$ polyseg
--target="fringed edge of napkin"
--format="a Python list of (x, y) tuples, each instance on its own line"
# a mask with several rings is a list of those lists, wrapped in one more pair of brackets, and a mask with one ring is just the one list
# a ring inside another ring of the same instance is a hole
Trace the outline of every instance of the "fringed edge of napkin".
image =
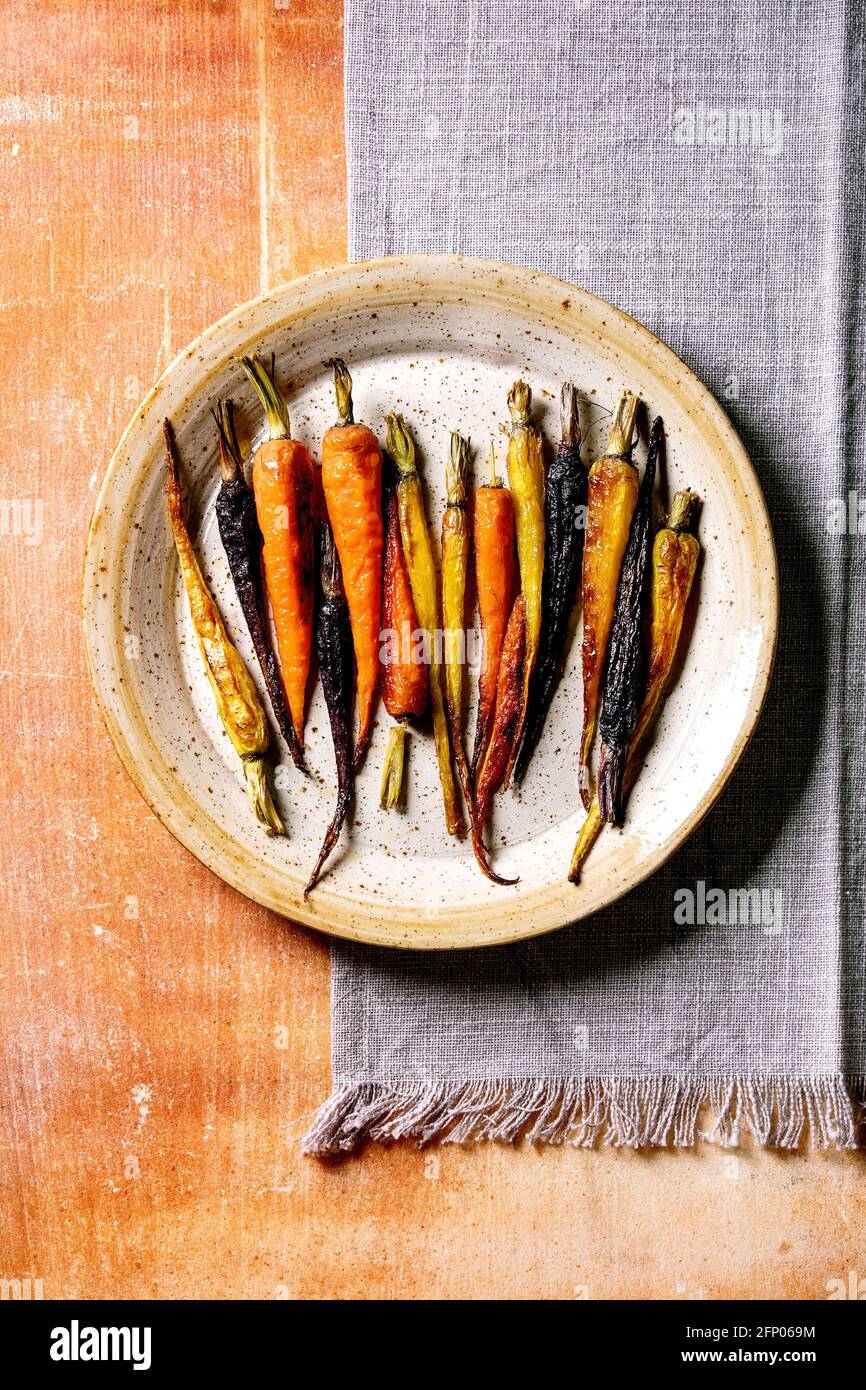
[[(422, 1081), (391, 1085), (364, 1083), (337, 1085), (330, 1099), (318, 1110), (303, 1142), (304, 1153), (322, 1156), (349, 1152), (369, 1141), (413, 1140), (417, 1145), (492, 1140), (587, 1147), (690, 1147), (700, 1138), (734, 1148), (746, 1134), (761, 1146), (796, 1150), (807, 1141), (821, 1149), (853, 1149), (860, 1145), (866, 1104), (866, 1077), (831, 1077), (738, 1076), (684, 1081), (673, 1078), (630, 1079), (609, 1077), (512, 1083), (488, 1081), (441, 1085)], [(713, 1118), (710, 1129), (698, 1128), (704, 1111)]]

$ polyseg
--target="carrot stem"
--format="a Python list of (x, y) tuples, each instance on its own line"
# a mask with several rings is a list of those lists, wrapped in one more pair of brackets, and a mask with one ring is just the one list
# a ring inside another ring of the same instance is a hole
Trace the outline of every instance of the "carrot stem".
[(268, 422), (270, 440), (291, 439), (290, 420), (287, 403), (282, 393), (276, 385), (272, 375), (256, 356), (248, 357), (241, 358), (241, 364), (248, 378), (253, 386), (265, 412)]
[(329, 364), (333, 368), (336, 401), (338, 414), (338, 425), (343, 426), (353, 424), (354, 420), (352, 390), (352, 379), (344, 359), (334, 357)]

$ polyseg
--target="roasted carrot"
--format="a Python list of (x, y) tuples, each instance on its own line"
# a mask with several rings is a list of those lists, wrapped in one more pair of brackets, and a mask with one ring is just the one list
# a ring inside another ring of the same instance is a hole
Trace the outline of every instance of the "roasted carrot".
[(391, 479), (386, 489), (385, 514), (385, 550), (382, 617), (383, 641), (380, 653), (383, 704), (396, 723), (390, 728), (380, 787), (380, 805), (387, 810), (399, 804), (403, 787), (407, 729), (410, 718), (422, 715), (427, 705), (429, 685), (427, 664), (417, 646), (418, 623), (401, 538), (395, 479)]
[(583, 636), (582, 643), (583, 691), (583, 725), (579, 756), (579, 790), (584, 806), (589, 809), (591, 802), (589, 763), (596, 723), (599, 688), (605, 660), (620, 571), (638, 493), (638, 472), (631, 460), (637, 400), (628, 390), (621, 396), (610, 431), (606, 454), (595, 462), (589, 471), (587, 528), (582, 565)]
[[(650, 600), (650, 628), (646, 691), (629, 749), (624, 780), (624, 795), (633, 787), (640, 765), (642, 744), (669, 683), (680, 639), (684, 617), (700, 553), (700, 545), (692, 531), (697, 500), (693, 492), (685, 490), (675, 495), (666, 526), (656, 534), (652, 549)], [(569, 874), (571, 882), (578, 882), (584, 862), (604, 825), (597, 797), (595, 798), (576, 843)]]
[(252, 475), (258, 522), (263, 538), (263, 566), (286, 693), (298, 747), (303, 750), (306, 694), (311, 662), (313, 617), (315, 517), (315, 481), (312, 461), (305, 444), (292, 439), (287, 403), (266, 367), (256, 357), (243, 357), (241, 363), (267, 415), (269, 437), (255, 451)]
[(322, 447), (322, 479), (325, 503), (340, 561), (351, 624), (357, 673), (358, 732), (354, 762), (359, 766), (371, 734), (379, 669), (384, 532), (382, 516), (382, 455), (376, 435), (367, 426), (354, 423), (351, 377), (344, 361), (335, 358), (333, 365), (338, 418), (337, 423), (326, 431)]
[(175, 440), (170, 422), (166, 419), (163, 424), (167, 461), (167, 499), (168, 513), (197, 642), (222, 724), (242, 762), (249, 798), (258, 821), (269, 835), (282, 833), (283, 825), (273, 803), (268, 785), (264, 758), (269, 742), (267, 719), (254, 683), (242, 659), (228, 637), (219, 611), (203, 579), (186, 525)]
[(333, 740), (337, 775), (337, 805), (323, 842), (319, 856), (304, 892), (305, 899), (318, 882), (325, 862), (336, 844), (346, 817), (352, 794), (351, 718), (354, 671), (352, 638), (339, 561), (329, 523), (324, 519), (319, 530), (319, 578), (320, 590), (316, 621), (316, 639), (317, 657)]
[(489, 454), (491, 481), (476, 490), (473, 524), (476, 585), (482, 643), (481, 665), (471, 773), (474, 784), (483, 755), (486, 750), (495, 708), (497, 683), (501, 651), (512, 603), (515, 569), (514, 507), (511, 493), (497, 476), (494, 447), (491, 442)]
[(542, 591), (542, 616), (539, 655), (530, 681), (529, 702), (523, 739), (514, 768), (515, 781), (521, 780), (542, 730), (555, 684), (560, 672), (562, 657), (579, 580), (585, 528), (587, 495), (587, 471), (580, 458), (580, 438), (577, 391), (572, 382), (565, 382), (561, 392), (561, 443), (548, 471), (545, 494), (545, 555)]
[(232, 400), (218, 401), (213, 414), (218, 429), (221, 476), (221, 484), (215, 505), (219, 532), (234, 585), (254, 647), (277, 724), (297, 765), (302, 765), (302, 755), (295, 733), (268, 621), (262, 571), (262, 540), (257, 518), (254, 496), (245, 479), (243, 463), (234, 425)]
[(451, 433), (449, 458), (446, 467), (446, 506), (443, 516), (441, 542), (442, 580), (442, 599), (446, 700), (452, 746), (460, 782), (467, 808), (470, 812), (473, 795), (469, 769), (463, 744), (463, 675), (466, 658), (466, 585), (470, 544), (470, 535), (467, 514), (466, 483), (469, 442), (457, 432)]
[(515, 884), (516, 879), (506, 879), (495, 873), (490, 865), (483, 838), (484, 830), (492, 799), (502, 782), (513, 746), (515, 731), (520, 714), (524, 688), (523, 671), (525, 655), (525, 607), (522, 595), (518, 594), (513, 603), (503, 644), (498, 674), (496, 703), (490, 740), (480, 771), (472, 811), (472, 844), (477, 861), (483, 872), (495, 882), (507, 885)]
[(520, 745), (528, 706), (529, 686), (538, 655), (542, 615), (542, 593), (545, 545), (545, 475), (542, 436), (531, 418), (531, 388), (519, 379), (508, 394), (508, 405), (512, 420), (507, 456), (508, 476), (515, 508), (517, 549), (525, 616), (524, 687), (520, 710), (515, 726), (513, 744), (502, 783), (507, 786)]
[(440, 629), (437, 575), (425, 512), (423, 494), (416, 466), (414, 443), (402, 417), (392, 413), (387, 419), (387, 450), (398, 472), (397, 498), (402, 540), (419, 627), (423, 633), (428, 658), (434, 737), (448, 833), (457, 835), (461, 831), (462, 821), (452, 767), (449, 731), (437, 641)]
[(598, 804), (604, 822), (619, 824), (622, 817), (622, 785), (628, 751), (646, 687), (646, 655), (643, 617), (650, 557), (653, 491), (658, 457), (663, 437), (662, 419), (657, 416), (651, 427), (647, 462), (640, 486), (619, 579), (603, 677), (599, 716), (600, 752), (598, 778)]

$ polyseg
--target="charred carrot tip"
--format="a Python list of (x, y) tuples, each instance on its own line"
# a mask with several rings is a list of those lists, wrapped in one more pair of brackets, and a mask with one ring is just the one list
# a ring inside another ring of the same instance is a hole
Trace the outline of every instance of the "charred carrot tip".
[(500, 886), (514, 886), (520, 881), (519, 877), (507, 878), (497, 873), (492, 867), (488, 858), (486, 848), (479, 834), (473, 830), (472, 837), (472, 846), (477, 863), (484, 874), (490, 881)]

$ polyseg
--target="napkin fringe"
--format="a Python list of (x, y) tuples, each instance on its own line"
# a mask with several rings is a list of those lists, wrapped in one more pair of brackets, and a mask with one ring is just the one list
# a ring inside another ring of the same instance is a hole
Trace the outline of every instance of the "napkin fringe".
[[(745, 1076), (684, 1081), (674, 1078), (622, 1078), (606, 1077), (530, 1082), (482, 1081), (457, 1084), (436, 1084), (422, 1081), (395, 1085), (360, 1083), (338, 1085), (329, 1100), (319, 1109), (302, 1143), (305, 1153), (322, 1156), (349, 1152), (369, 1141), (413, 1140), (417, 1145), (492, 1140), (511, 1142), (524, 1138), (533, 1144), (627, 1147), (690, 1147), (700, 1138), (732, 1148), (746, 1135), (761, 1146), (795, 1150), (808, 1141), (819, 1149), (856, 1149), (861, 1137), (866, 1101), (866, 1078)], [(700, 1121), (712, 1120), (709, 1128), (699, 1128)]]

